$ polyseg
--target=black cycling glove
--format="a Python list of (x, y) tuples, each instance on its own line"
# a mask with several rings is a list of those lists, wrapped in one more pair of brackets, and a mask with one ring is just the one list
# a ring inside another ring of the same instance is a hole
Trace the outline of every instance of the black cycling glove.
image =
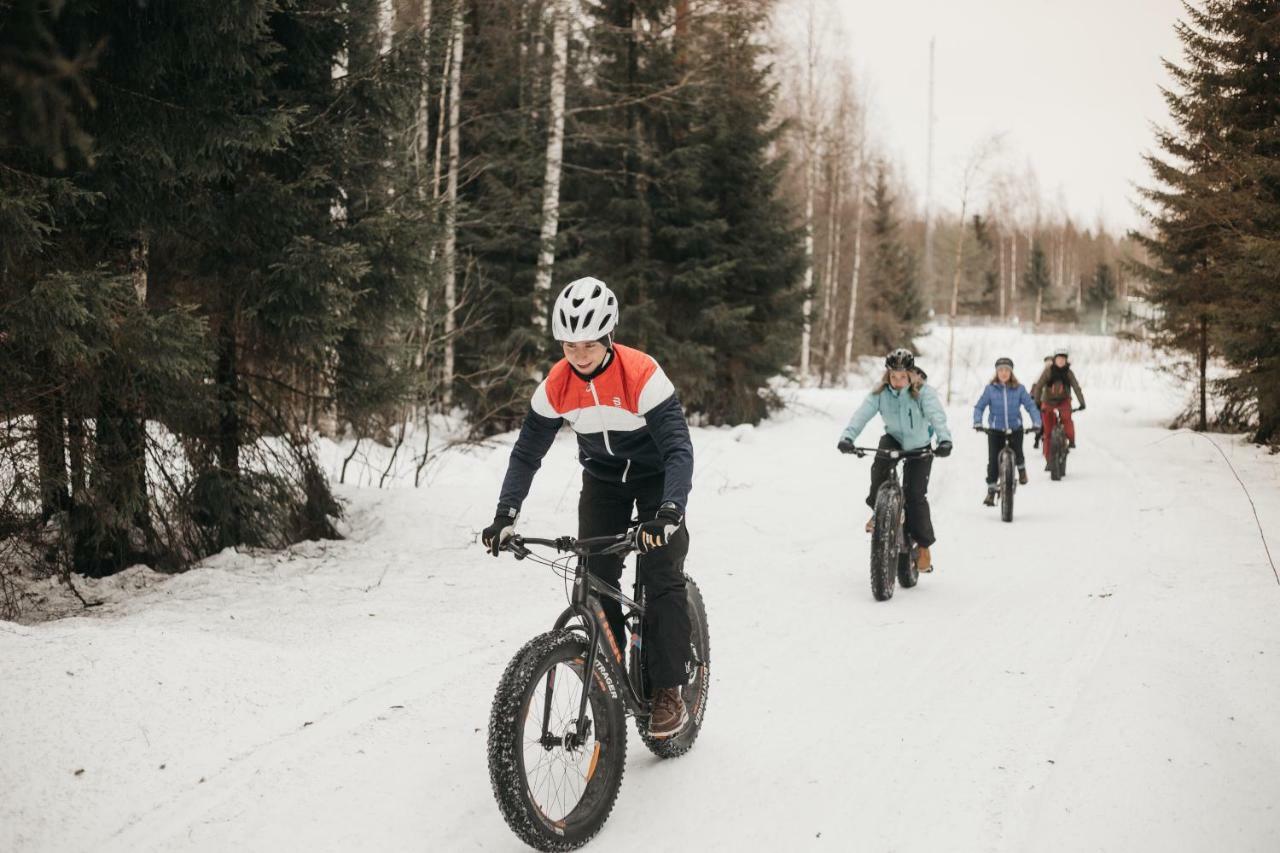
[(681, 526), (682, 517), (676, 505), (667, 501), (659, 508), (654, 518), (638, 525), (636, 537), (636, 548), (642, 555), (667, 545)]
[(856, 448), (853, 440), (843, 436), (838, 442), (837, 449), (841, 452), (847, 454), (853, 454), (859, 457), (863, 457), (866, 452)]
[(953, 447), (952, 441), (941, 441), (935, 449), (934, 454), (939, 457), (946, 457), (951, 454)]
[(513, 526), (518, 514), (513, 510), (503, 507), (497, 511), (493, 523), (482, 531), (482, 542), (495, 558), (500, 552), (502, 547), (514, 533)]

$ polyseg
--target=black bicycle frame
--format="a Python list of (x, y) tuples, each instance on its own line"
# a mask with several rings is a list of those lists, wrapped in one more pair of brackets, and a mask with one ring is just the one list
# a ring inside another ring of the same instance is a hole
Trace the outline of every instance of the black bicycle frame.
[[(580, 619), (588, 635), (588, 659), (594, 679), (584, 674), (584, 684), (577, 721), (577, 737), (586, 738), (586, 708), (593, 684), (598, 680), (611, 698), (618, 699), (636, 716), (647, 716), (650, 712), (649, 702), (641, 695), (636, 684), (640, 674), (627, 672), (623, 651), (610, 629), (599, 596), (613, 599), (628, 609), (624, 620), (637, 616), (643, 626), (644, 607), (611, 585), (590, 574), (588, 570), (589, 555), (624, 554), (634, 550), (634, 544), (627, 534), (575, 540), (567, 536), (557, 540), (513, 537), (514, 549), (522, 550), (525, 544), (541, 545), (575, 553), (577, 557), (570, 604), (555, 621), (553, 629), (562, 630), (574, 619)], [(550, 689), (543, 719), (543, 740), (548, 737)], [(608, 654), (600, 654), (603, 635), (608, 646)]]
[[(849, 454), (859, 451), (863, 454), (872, 454), (889, 459), (893, 463), (890, 467), (889, 475), (885, 482), (881, 485), (881, 489), (892, 484), (893, 490), (897, 491), (901, 502), (906, 500), (897, 474), (898, 462), (918, 458), (924, 458), (934, 455), (932, 448), (928, 446), (913, 450), (897, 450), (890, 448), (871, 448), (850, 446), (846, 449), (842, 448), (842, 452)], [(900, 517), (897, 526), (897, 534), (899, 553), (908, 548), (907, 537), (902, 519)]]

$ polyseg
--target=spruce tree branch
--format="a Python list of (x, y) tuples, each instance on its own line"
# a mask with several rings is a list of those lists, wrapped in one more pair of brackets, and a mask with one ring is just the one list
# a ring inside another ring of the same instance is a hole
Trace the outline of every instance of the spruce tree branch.
[(567, 116), (625, 108), (667, 98), (689, 86), (698, 76), (699, 68), (687, 72), (676, 82), (662, 89), (642, 95), (623, 99), (606, 104), (568, 108), (564, 109)]

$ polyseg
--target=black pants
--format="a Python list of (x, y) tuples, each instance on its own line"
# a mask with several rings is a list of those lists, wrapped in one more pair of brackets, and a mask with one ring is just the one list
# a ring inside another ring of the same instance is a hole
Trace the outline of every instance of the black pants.
[[(648, 554), (637, 556), (637, 577), (645, 591), (644, 662), (650, 685), (655, 688), (677, 687), (686, 683), (691, 628), (687, 608), (687, 594), (683, 568), (689, 545), (687, 527), (683, 524), (669, 544)], [(585, 538), (625, 532), (631, 525), (633, 504), (641, 521), (652, 520), (662, 499), (664, 482), (661, 476), (643, 478), (626, 483), (604, 482), (584, 472), (579, 505), (579, 536)], [(587, 562), (590, 574), (619, 587), (624, 559), (618, 555), (592, 555)], [(626, 650), (622, 606), (612, 599), (601, 599), (610, 628), (621, 649)]]
[[(917, 544), (929, 548), (936, 540), (931, 520), (931, 513), (927, 498), (927, 492), (932, 463), (932, 457), (903, 460), (902, 482), (906, 512), (905, 527)], [(872, 464), (870, 490), (866, 503), (874, 510), (878, 490), (888, 477), (893, 463), (888, 459), (878, 456)], [(878, 444), (881, 449), (901, 450), (901, 444), (891, 436), (885, 433)]]
[[(987, 470), (987, 485), (992, 487), (996, 485), (998, 474), (998, 456), (1004, 446), (1006, 437), (1004, 433), (988, 433), (989, 455)], [(1025, 460), (1023, 448), (1023, 441), (1024, 433), (1020, 430), (1016, 430), (1007, 437), (1015, 455), (1017, 469), (1025, 469)]]

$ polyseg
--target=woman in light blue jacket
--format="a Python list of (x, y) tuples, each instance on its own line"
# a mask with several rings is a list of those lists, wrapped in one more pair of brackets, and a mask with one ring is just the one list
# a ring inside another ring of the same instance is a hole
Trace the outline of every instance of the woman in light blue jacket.
[[(1039, 408), (1025, 387), (1019, 383), (1013, 373), (1013, 361), (1005, 356), (995, 362), (996, 374), (984, 390), (974, 409), (973, 419), (975, 430), (983, 431), (983, 413), (989, 411), (989, 427), (994, 430), (1011, 430), (1008, 441), (1014, 452), (1020, 483), (1025, 485), (1028, 481), (1025, 465), (1021, 411), (1025, 409), (1030, 416), (1034, 431), (1040, 431), (1042, 424)], [(988, 434), (989, 457), (987, 471), (987, 495), (983, 505), (994, 506), (999, 453), (1003, 449), (1006, 439), (1003, 432)]]
[[(934, 453), (943, 458), (952, 451), (952, 442), (943, 407), (935, 390), (926, 384), (922, 373), (916, 370), (913, 355), (905, 349), (896, 349), (886, 357), (886, 371), (881, 380), (854, 413), (840, 439), (841, 449), (851, 448), (862, 431), (877, 413), (882, 417), (886, 431), (878, 445), (881, 449), (914, 450), (929, 446), (935, 434), (939, 441)], [(905, 460), (902, 483), (906, 507), (906, 528), (919, 547), (919, 571), (931, 571), (930, 546), (936, 541), (927, 496), (932, 457)], [(871, 468), (870, 490), (866, 502), (873, 510), (878, 489), (888, 477), (892, 462), (878, 455)], [(874, 524), (874, 515), (865, 528), (870, 532)]]

